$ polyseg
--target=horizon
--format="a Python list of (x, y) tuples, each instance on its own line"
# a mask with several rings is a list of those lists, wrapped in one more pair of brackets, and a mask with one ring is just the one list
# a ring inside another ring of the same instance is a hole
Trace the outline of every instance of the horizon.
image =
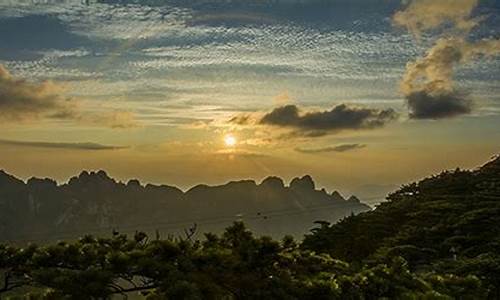
[(51, 178), (63, 183), (82, 170), (104, 170), (122, 182), (132, 177), (146, 183), (174, 185), (185, 191), (199, 184), (220, 185), (230, 181), (251, 180), (258, 182), (269, 176), (277, 176), (287, 182), (308, 173), (319, 187), (349, 195), (355, 195), (373, 205), (400, 186), (449, 169), (478, 167), (500, 151), (500, 2), (484, 0), (431, 1), (427, 0), (291, 1), (178, 1), (172, 0), (136, 1), (103, 0), (23, 1), (0, 0), (0, 168), (24, 180), (32, 177)]
[[(74, 178), (79, 178), (83, 173), (87, 173), (89, 175), (95, 175), (100, 172), (104, 172), (107, 177), (119, 183), (126, 185), (131, 181), (138, 181), (141, 186), (146, 187), (147, 185), (175, 187), (185, 193), (194, 188), (200, 186), (216, 187), (234, 183), (251, 181), (257, 185), (261, 185), (267, 178), (277, 178), (283, 181), (284, 187), (290, 187), (291, 182), (295, 179), (300, 179), (307, 176), (311, 178), (315, 185), (315, 190), (319, 191), (324, 190), (329, 194), (337, 192), (346, 199), (357, 194), (350, 194), (334, 188), (330, 189), (324, 186), (319, 185), (311, 174), (302, 174), (286, 178), (271, 174), (259, 179), (249, 178), (238, 178), (218, 183), (212, 183), (200, 182), (190, 186), (185, 187), (172, 184), (168, 182), (148, 182), (135, 177), (123, 178), (117, 177), (103, 169), (84, 169), (62, 180), (55, 178), (40, 176), (35, 176), (21, 177), (4, 169), (0, 168), (0, 171), (17, 179), (27, 184), (30, 179), (51, 180), (55, 182), (59, 186), (67, 184)], [(457, 169), (469, 171), (474, 171), (479, 169), (483, 166), (499, 158), (500, 157), (500, 153), (491, 156), (488, 160), (484, 161), (480, 164), (470, 168), (466, 168), (459, 166), (441, 170), (437, 172), (425, 175), (421, 178), (417, 178), (410, 182), (403, 183), (394, 189), (399, 188), (404, 185), (413, 182), (418, 182), (426, 178), (429, 178), (442, 172), (453, 171)], [(366, 199), (360, 199), (367, 204), (378, 204), (378, 202), (363, 201)], [(377, 201), (381, 200), (383, 201), (386, 199), (376, 199)]]
[(90, 170), (82, 170), (76, 175), (74, 175), (65, 180), (60, 181), (49, 177), (38, 177), (34, 176), (23, 178), (21, 178), (3, 169), (0, 169), (0, 173), (3, 172), (4, 174), (12, 176), (26, 184), (32, 179), (47, 180), (51, 180), (55, 182), (58, 187), (69, 183), (71, 179), (80, 177), (83, 173), (87, 173), (87, 175), (96, 175), (100, 172), (104, 172), (108, 178), (112, 179), (117, 183), (127, 185), (132, 181), (138, 181), (141, 187), (145, 187), (149, 185), (156, 186), (165, 186), (177, 188), (184, 193), (186, 193), (195, 188), (200, 186), (215, 187), (223, 186), (231, 183), (252, 182), (257, 186), (261, 185), (266, 179), (275, 178), (282, 180), (285, 187), (290, 187), (291, 183), (294, 179), (299, 179), (308, 176), (312, 179), (315, 184), (315, 190), (320, 191), (325, 190), (326, 194), (331, 194), (337, 192), (346, 199), (352, 196), (357, 196), (352, 194), (347, 197), (341, 191), (333, 189), (329, 191), (324, 187), (317, 186), (313, 177), (308, 174), (299, 175), (294, 177), (289, 180), (286, 180), (278, 176), (272, 175), (268, 175), (260, 180), (250, 179), (237, 179), (224, 182), (217, 184), (208, 184), (202, 182), (186, 188), (170, 184), (166, 182), (160, 183), (146, 182), (136, 178), (132, 178), (124, 179), (116, 178), (105, 170), (100, 169)]

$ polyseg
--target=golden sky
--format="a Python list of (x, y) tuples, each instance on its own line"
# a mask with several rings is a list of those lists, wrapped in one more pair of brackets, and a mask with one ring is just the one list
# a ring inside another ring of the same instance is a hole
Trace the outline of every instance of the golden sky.
[(287, 180), (303, 174), (311, 174), (319, 186), (378, 200), (395, 187), (444, 169), (476, 166), (500, 151), (500, 41), (500, 5), (494, 1), (458, 0), (368, 1), (284, 1), (273, 4), (249, 1), (245, 5), (212, 1), (208, 6), (195, 1), (185, 4), (169, 1), (146, 1), (142, 4), (107, 1), (16, 1), (0, 0), (0, 168), (22, 178), (49, 176), (64, 182), (82, 170), (106, 169), (111, 176), (121, 180), (137, 178), (145, 182), (173, 184), (185, 189), (199, 183), (217, 184), (239, 179), (262, 179), (270, 175), (280, 176)]

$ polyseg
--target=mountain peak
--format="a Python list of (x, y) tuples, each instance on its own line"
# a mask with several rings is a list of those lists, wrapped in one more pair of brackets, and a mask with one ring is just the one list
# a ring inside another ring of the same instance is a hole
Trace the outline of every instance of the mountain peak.
[(337, 191), (334, 191), (331, 193), (331, 197), (335, 200), (339, 200), (343, 201), (347, 200)]
[(89, 172), (85, 170), (84, 170), (76, 177), (81, 178), (86, 178), (90, 176)]
[(77, 176), (71, 178), (68, 183), (69, 185), (78, 184), (85, 184), (83, 185), (90, 184), (112, 184), (117, 182), (112, 178), (107, 175), (106, 171), (100, 170), (96, 172), (94, 171), (89, 172), (89, 171), (84, 170)]
[(46, 186), (57, 187), (57, 183), (56, 181), (49, 178), (44, 178), (30, 177), (32, 178), (28, 179), (27, 184), (30, 186)]
[(361, 203), (360, 199), (353, 195), (351, 196), (346, 200), (349, 202)]
[(300, 178), (297, 177), (293, 179), (290, 183), (290, 188), (295, 189), (310, 190), (314, 190), (315, 188), (315, 184), (311, 176), (310, 175), (306, 175)]
[(284, 183), (282, 179), (278, 177), (274, 176), (270, 176), (266, 178), (260, 183), (260, 186), (264, 187), (280, 189), (284, 188)]
[(105, 178), (110, 178), (106, 172), (107, 171), (101, 170), (100, 170), (95, 173), (98, 177)]
[(3, 184), (15, 183), (20, 184), (24, 184), (24, 182), (11, 175), (3, 170), (0, 170), (0, 184), (5, 183)]
[(127, 187), (142, 187), (142, 186), (139, 180), (135, 179), (131, 179), (126, 183)]

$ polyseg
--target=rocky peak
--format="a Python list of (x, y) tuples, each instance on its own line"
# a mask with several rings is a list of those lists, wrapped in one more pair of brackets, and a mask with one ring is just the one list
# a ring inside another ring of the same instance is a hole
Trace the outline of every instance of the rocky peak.
[(294, 189), (305, 190), (314, 190), (315, 188), (315, 184), (313, 180), (310, 175), (306, 175), (300, 178), (297, 177), (293, 179), (290, 183), (290, 188)]
[(79, 176), (77, 176), (79, 179), (84, 180), (89, 178), (90, 176), (89, 172), (85, 170), (81, 172)]
[(54, 180), (47, 178), (43, 178), (45, 179), (33, 177), (27, 181), (27, 185), (32, 188), (53, 188), (57, 187), (57, 182)]
[(4, 185), (15, 184), (20, 185), (24, 185), (24, 182), (5, 172), (4, 170), (0, 170), (0, 186)]
[(231, 181), (224, 185), (218, 186), (220, 188), (239, 189), (243, 192), (244, 190), (249, 191), (257, 186), (255, 181), (253, 180), (242, 180), (238, 181)]
[(274, 176), (269, 176), (262, 181), (260, 185), (262, 187), (274, 189), (283, 189), (284, 187), (284, 183), (282, 179), (278, 177)]
[(349, 202), (361, 203), (360, 199), (353, 195), (351, 196), (346, 200)]
[(135, 179), (132, 179), (128, 181), (126, 185), (128, 186), (126, 187), (131, 187), (138, 188), (142, 187), (141, 182), (140, 184), (139, 180)]
[(108, 175), (104, 170), (100, 170), (95, 173), (97, 177), (98, 176), (99, 178), (110, 179), (111, 179)]
[(68, 183), (69, 186), (75, 186), (75, 185), (91, 187), (97, 187), (99, 186), (104, 187), (108, 187), (116, 184), (116, 181), (108, 176), (106, 172), (102, 170), (98, 170), (100, 171), (94, 172), (82, 171), (79, 176), (71, 178)]
[(345, 198), (337, 191), (333, 191), (331, 194), (331, 198), (335, 200), (341, 201), (345, 201)]

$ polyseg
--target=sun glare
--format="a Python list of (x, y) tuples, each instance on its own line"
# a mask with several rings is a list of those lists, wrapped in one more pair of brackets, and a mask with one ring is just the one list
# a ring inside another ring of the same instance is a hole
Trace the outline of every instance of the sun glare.
[(234, 147), (235, 146), (237, 142), (236, 138), (232, 135), (226, 135), (224, 138), (224, 142), (226, 146), (230, 147)]

